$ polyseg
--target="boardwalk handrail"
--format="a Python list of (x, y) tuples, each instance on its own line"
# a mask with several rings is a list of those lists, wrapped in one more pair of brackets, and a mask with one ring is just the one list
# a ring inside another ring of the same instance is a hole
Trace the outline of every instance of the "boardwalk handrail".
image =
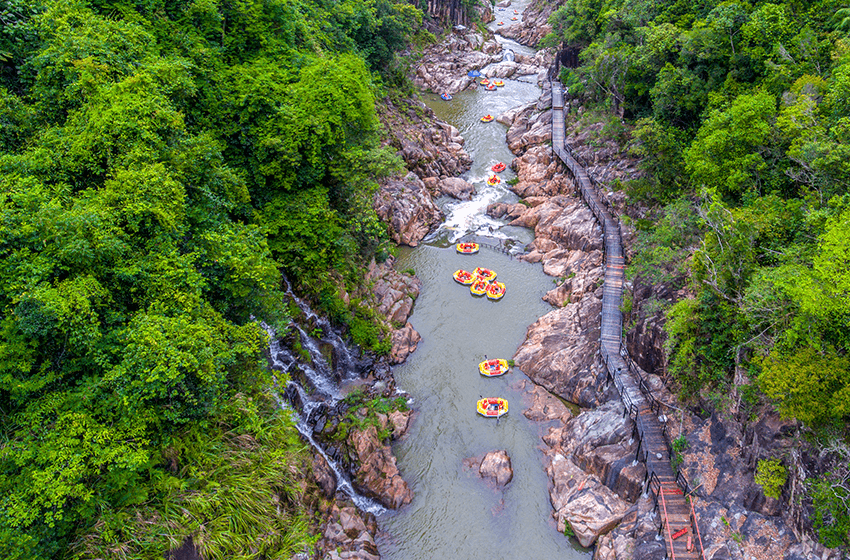
[[(565, 142), (563, 108), (561, 85), (550, 77), (553, 113), (552, 122), (552, 149), (571, 172), (575, 180), (578, 192), (602, 228), (604, 269), (603, 298), (600, 331), (600, 350), (608, 380), (613, 382), (624, 405), (624, 413), (634, 418), (638, 442), (635, 458), (639, 460), (642, 447), (647, 470), (647, 483), (656, 496), (656, 509), (660, 498), (663, 511), (662, 531), (666, 524), (668, 555), (675, 560), (678, 546), (680, 558), (693, 558), (693, 550), (689, 543), (685, 550), (675, 541), (685, 530), (677, 530), (674, 536), (670, 526), (671, 519), (665, 494), (670, 495), (670, 510), (677, 523), (685, 519), (699, 532), (692, 504), (684, 504), (691, 487), (681, 470), (674, 474), (668, 459), (673, 455), (666, 420), (660, 419), (661, 401), (655, 397), (649, 384), (642, 371), (631, 359), (622, 344), (622, 293), (625, 261), (621, 242), (622, 236), (619, 220), (608, 203), (597, 191), (595, 179), (579, 162), (580, 156), (573, 154)], [(700, 538), (701, 559), (705, 559)], [(662, 484), (659, 472), (666, 482)]]

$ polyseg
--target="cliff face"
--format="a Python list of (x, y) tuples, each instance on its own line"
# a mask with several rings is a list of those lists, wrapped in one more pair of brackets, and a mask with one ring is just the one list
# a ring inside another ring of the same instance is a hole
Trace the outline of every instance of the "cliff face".
[(462, 25), (466, 26), (475, 18), (472, 14), (473, 9), (478, 19), (487, 22), (492, 20), (492, 13), (488, 3), (480, 6), (474, 6), (466, 7), (461, 0), (428, 0), (427, 5), (427, 14), (436, 20), (444, 24), (453, 25)]

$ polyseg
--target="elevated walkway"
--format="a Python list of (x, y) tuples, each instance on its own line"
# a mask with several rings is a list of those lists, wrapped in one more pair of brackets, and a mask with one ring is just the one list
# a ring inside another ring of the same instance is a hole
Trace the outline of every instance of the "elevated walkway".
[(563, 161), (575, 179), (581, 196), (602, 227), (604, 239), (604, 275), (600, 351), (606, 367), (609, 380), (614, 383), (628, 413), (634, 420), (639, 443), (637, 455), (646, 464), (649, 487), (655, 497), (661, 523), (659, 530), (665, 540), (668, 557), (674, 560), (705, 560), (698, 524), (692, 505), (689, 485), (681, 474), (676, 475), (671, 466), (671, 451), (668, 441), (666, 423), (660, 420), (662, 404), (654, 397), (639, 368), (634, 365), (622, 349), (622, 314), (621, 310), (625, 263), (619, 222), (614, 212), (599, 195), (592, 178), (565, 145), (564, 106), (563, 91), (560, 82), (552, 80), (552, 144), (555, 154)]

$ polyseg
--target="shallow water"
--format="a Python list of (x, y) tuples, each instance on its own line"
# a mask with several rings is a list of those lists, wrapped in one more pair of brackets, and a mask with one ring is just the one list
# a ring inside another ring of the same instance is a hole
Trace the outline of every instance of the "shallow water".
[[(480, 117), (488, 113), (495, 116), (509, 109), (536, 100), (541, 90), (535, 85), (507, 79), (505, 87), (493, 92), (479, 90), (459, 93), (448, 103), (434, 95), (425, 100), (438, 116), (457, 127), (466, 140), (466, 148), (475, 162), (465, 177), (478, 191), (471, 201), (439, 200), (446, 214), (446, 222), (419, 247), (404, 250), (395, 265), (398, 270), (414, 269), (423, 286), (410, 321), (422, 336), (417, 351), (393, 371), (399, 387), (413, 395), (415, 415), (409, 433), (393, 447), (403, 476), (415, 492), (412, 504), (378, 516), (384, 534), (377, 542), (384, 560), (436, 560), (486, 558), (496, 560), (553, 559), (588, 560), (592, 554), (556, 531), (548, 494), (548, 478), (542, 467), (541, 428), (521, 415), (525, 405), (520, 387), (526, 376), (516, 368), (499, 378), (484, 378), (476, 367), (485, 357), (510, 359), (523, 340), (528, 326), (551, 309), (540, 297), (555, 286), (539, 265), (522, 262), (500, 252), (484, 248), (476, 255), (458, 255), (452, 243), (462, 238), (521, 248), (533, 239), (533, 231), (503, 226), (505, 222), (484, 216), (487, 205), (497, 201), (516, 202), (518, 198), (507, 189), (504, 181), (514, 176), (510, 169), (500, 174), (503, 182), (493, 187), (485, 184), (491, 166), (499, 160), (509, 164), (513, 157), (504, 142), (506, 128), (497, 122), (480, 123)], [(464, 460), (501, 448), (509, 452), (515, 476), (504, 490), (496, 490), (464, 468)], [(471, 271), (478, 266), (494, 269), (508, 290), (499, 303), (471, 296), (469, 288), (453, 282), (452, 273), (459, 268)], [(477, 415), (474, 404), (482, 396), (504, 396), (510, 401), (510, 413), (498, 421)]]

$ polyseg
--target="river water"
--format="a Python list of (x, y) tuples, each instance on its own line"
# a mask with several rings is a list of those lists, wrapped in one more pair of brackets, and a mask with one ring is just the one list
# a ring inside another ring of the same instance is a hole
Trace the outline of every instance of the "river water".
[[(538, 264), (529, 264), (485, 247), (476, 255), (459, 255), (452, 244), (462, 238), (519, 249), (534, 238), (530, 230), (509, 227), (484, 215), (487, 205), (495, 201), (517, 202), (517, 198), (501, 184), (491, 187), (484, 182), (491, 166), (499, 160), (509, 164), (513, 157), (505, 143), (505, 127), (497, 122), (481, 123), (480, 116), (493, 115), (536, 100), (541, 90), (533, 83), (505, 79), (506, 86), (491, 93), (483, 90), (460, 92), (448, 103), (433, 94), (425, 102), (443, 119), (457, 127), (463, 135), (474, 166), (463, 176), (477, 187), (472, 201), (439, 200), (447, 221), (419, 247), (402, 252), (395, 267), (399, 270), (414, 269), (423, 286), (410, 321), (423, 337), (417, 351), (393, 371), (398, 386), (413, 395), (415, 415), (409, 433), (393, 447), (403, 477), (414, 490), (413, 504), (378, 516), (384, 534), (378, 542), (384, 560), (437, 560), (486, 558), (496, 560), (550, 559), (588, 560), (592, 554), (556, 530), (548, 494), (548, 478), (543, 469), (539, 426), (521, 415), (526, 404), (520, 386), (527, 377), (517, 368), (499, 378), (483, 378), (476, 367), (485, 357), (510, 359), (524, 339), (527, 326), (552, 309), (540, 298), (555, 285)], [(503, 491), (492, 488), (464, 466), (464, 460), (503, 448), (510, 456), (515, 477)], [(471, 296), (469, 289), (454, 282), (451, 273), (460, 268), (472, 271), (477, 265), (493, 269), (508, 290), (499, 303)], [(482, 396), (503, 396), (510, 401), (510, 413), (498, 421), (477, 416), (474, 404)], [(524, 5), (516, 5), (497, 16), (507, 20)], [(528, 49), (506, 41), (514, 51), (528, 53)], [(503, 181), (514, 176), (509, 169), (501, 174)]]

